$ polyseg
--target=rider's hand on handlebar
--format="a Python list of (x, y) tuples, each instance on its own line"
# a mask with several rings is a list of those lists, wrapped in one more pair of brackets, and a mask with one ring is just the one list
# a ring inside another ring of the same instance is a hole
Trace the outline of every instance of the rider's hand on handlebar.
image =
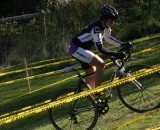
[(126, 56), (125, 52), (117, 52), (116, 54), (115, 52), (115, 57), (118, 59), (124, 59)]
[(125, 52), (116, 52), (118, 53), (113, 53), (113, 56), (117, 59), (124, 59), (126, 56)]
[(129, 42), (125, 42), (121, 44), (122, 49), (124, 47), (132, 48), (130, 47), (132, 47), (132, 44), (128, 41)]

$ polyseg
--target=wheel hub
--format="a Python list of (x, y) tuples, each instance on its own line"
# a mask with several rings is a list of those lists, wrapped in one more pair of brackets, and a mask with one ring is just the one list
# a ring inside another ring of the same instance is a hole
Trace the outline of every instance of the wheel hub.
[(75, 124), (79, 123), (77, 121), (77, 116), (76, 118), (77, 112), (75, 110), (70, 112), (69, 111), (70, 119), (71, 120), (73, 120), (74, 124)]

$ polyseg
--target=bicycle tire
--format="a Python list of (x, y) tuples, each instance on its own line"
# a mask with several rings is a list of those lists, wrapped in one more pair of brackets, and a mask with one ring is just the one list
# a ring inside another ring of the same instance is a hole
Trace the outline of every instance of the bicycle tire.
[[(117, 90), (119, 98), (121, 101), (125, 106), (133, 111), (140, 113), (142, 113), (148, 111), (153, 110), (157, 108), (160, 108), (160, 91), (158, 90), (158, 86), (160, 86), (160, 72), (157, 72), (150, 75), (143, 77), (137, 79), (138, 82), (141, 83), (144, 88), (144, 90), (142, 91), (136, 87), (135, 88), (135, 84), (132, 81), (124, 84), (118, 87), (117, 86)], [(147, 69), (151, 68), (150, 66), (142, 65), (132, 65), (134, 66), (127, 67), (126, 70), (132, 72), (134, 72), (141, 69)], [(149, 93), (150, 92), (152, 93)]]
[[(48, 110), (49, 118), (53, 126), (58, 130), (78, 130), (92, 130), (95, 126), (98, 118), (98, 114), (97, 105), (91, 96), (88, 96), (81, 99), (79, 99), (70, 103), (65, 104), (61, 106), (54, 108)], [(66, 98), (68, 94), (71, 95), (75, 95), (73, 94), (77, 93), (77, 88), (67, 88), (67, 89), (59, 91), (54, 97), (52, 100), (53, 101), (58, 100), (56, 99), (64, 98), (62, 95), (66, 96), (64, 97)], [(77, 114), (75, 115), (77, 122), (77, 124), (75, 124), (75, 119), (73, 120), (71, 116), (73, 113), (73, 109), (71, 112), (71, 108), (76, 101), (76, 103), (77, 106), (74, 107), (74, 111), (78, 110), (77, 111)], [(86, 107), (85, 109), (84, 105), (86, 102), (83, 102), (86, 100), (87, 101)], [(60, 123), (65, 123), (63, 124), (59, 124), (59, 120), (63, 121)], [(92, 118), (88, 115), (87, 115), (88, 113), (91, 114)], [(56, 117), (60, 117), (61, 119), (58, 120)], [(80, 101), (83, 101), (82, 104), (80, 104)], [(81, 113), (80, 114), (80, 109), (83, 112)], [(69, 105), (69, 110), (68, 107), (65, 106)], [(88, 120), (83, 120), (86, 118)], [(65, 114), (65, 116), (63, 115), (61, 114)], [(65, 122), (66, 120), (67, 122), (67, 123)], [(90, 106), (87, 105), (89, 104)], [(61, 113), (60, 111), (61, 109)]]

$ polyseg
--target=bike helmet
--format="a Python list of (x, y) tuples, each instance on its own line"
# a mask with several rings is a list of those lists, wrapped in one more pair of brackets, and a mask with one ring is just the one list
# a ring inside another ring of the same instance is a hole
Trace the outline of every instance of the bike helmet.
[(115, 20), (118, 18), (118, 12), (114, 7), (106, 5), (105, 4), (102, 8), (101, 13), (101, 19), (103, 20), (107, 20), (109, 18)]

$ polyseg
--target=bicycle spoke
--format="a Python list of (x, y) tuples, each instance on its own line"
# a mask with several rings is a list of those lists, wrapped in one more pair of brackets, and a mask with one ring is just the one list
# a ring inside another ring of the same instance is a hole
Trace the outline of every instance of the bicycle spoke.
[[(133, 100), (133, 101), (132, 105), (136, 106), (137, 103), (137, 106), (140, 106), (141, 102), (140, 100), (142, 100), (138, 97), (140, 96), (140, 92), (136, 93), (134, 98), (129, 101)], [(134, 100), (137, 99), (137, 102)]]
[(142, 102), (141, 96), (142, 94), (140, 91), (139, 96), (139, 101), (138, 108), (141, 108)]
[[(140, 92), (138, 92), (136, 98), (135, 99), (139, 99)], [(139, 102), (138, 100), (136, 101)], [(135, 101), (135, 103), (136, 103), (136, 102)]]
[(76, 101), (75, 100), (73, 104), (73, 102), (69, 103), (69, 107), (71, 107), (71, 109), (74, 105)]
[[(63, 122), (68, 119), (63, 119), (62, 121), (57, 124), (58, 125), (62, 124), (62, 122)], [(65, 124), (64, 126), (66, 126), (66, 123), (67, 125), (70, 120), (68, 120)]]
[[(65, 114), (61, 115), (57, 116), (59, 117), (54, 117), (57, 119), (63, 117), (64, 115)], [(65, 115), (65, 117), (66, 116), (68, 115)], [(69, 113), (65, 113), (67, 114)]]
[[(135, 99), (139, 99), (137, 100), (138, 106), (137, 104), (138, 108), (140, 108), (141, 102), (141, 98), (139, 98), (141, 94), (140, 91)], [(136, 103), (136, 102), (135, 101), (135, 103)]]
[[(89, 117), (91, 118), (85, 118), (85, 121), (89, 121), (93, 119), (93, 117)], [(79, 115), (80, 118), (81, 116), (81, 118), (85, 116)]]
[(80, 125), (82, 121), (83, 123), (83, 125), (87, 126), (86, 121), (86, 119), (84, 122), (84, 118), (83, 118), (79, 115), (78, 115), (81, 119)]
[[(89, 118), (88, 115), (89, 114), (81, 114), (77, 115), (80, 116), (83, 117), (81, 116)], [(94, 117), (89, 117), (92, 118)]]
[(92, 107), (87, 108), (89, 107), (85, 108), (80, 108), (76, 109), (77, 113), (80, 113), (85, 111), (85, 112), (93, 110), (96, 110), (94, 109), (96, 108)]
[(72, 127), (72, 121), (74, 120), (71, 120), (70, 123), (70, 130), (73, 130), (71, 129)]
[(149, 84), (154, 83), (154, 80), (156, 79), (154, 79), (150, 81), (147, 81), (147, 84), (145, 84), (145, 88), (150, 87), (148, 86), (152, 86)]
[[(139, 93), (139, 90), (135, 90), (134, 92), (129, 91), (131, 92), (130, 95), (132, 95), (128, 98), (130, 99), (136, 95), (137, 93), (138, 91)], [(134, 93), (134, 94), (133, 95), (133, 93)]]
[(145, 95), (142, 91), (142, 102), (143, 100), (142, 105), (143, 109), (146, 108), (147, 108), (146, 104), (147, 105), (146, 103), (147, 99), (146, 100)]
[[(157, 72), (150, 75), (148, 75), (144, 77), (137, 79), (137, 84), (135, 85), (131, 80), (132, 85), (127, 85), (125, 89), (125, 87), (119, 87), (118, 90), (118, 94), (120, 97), (120, 99), (125, 106), (134, 111), (139, 112), (143, 112), (151, 110), (157, 107), (160, 100), (160, 93), (158, 87), (159, 89), (160, 79), (160, 73), (157, 73)], [(131, 70), (131, 72), (135, 72), (136, 71), (145, 68), (147, 69), (150, 68), (144, 65), (134, 65), (129, 68), (128, 70)], [(142, 90), (138, 89), (136, 85), (138, 85), (141, 84), (142, 86)], [(137, 90), (136, 90), (133, 88), (133, 84), (135, 88), (136, 87)]]
[[(153, 101), (153, 99), (156, 104), (156, 99), (152, 96), (152, 100), (153, 98), (152, 102)], [(147, 95), (150, 95), (145, 91), (143, 92)], [(149, 98), (148, 99), (151, 103), (151, 99)]]
[[(149, 92), (151, 91), (147, 89), (143, 92), (147, 95), (153, 95), (152, 98), (154, 98), (155, 101), (156, 99), (155, 98), (153, 93), (151, 92)], [(147, 94), (147, 92), (148, 92), (148, 93)], [(151, 94), (148, 94), (149, 93)], [(150, 101), (150, 98), (149, 99)]]
[(77, 124), (80, 128), (80, 130), (83, 130), (80, 124), (79, 123)]

